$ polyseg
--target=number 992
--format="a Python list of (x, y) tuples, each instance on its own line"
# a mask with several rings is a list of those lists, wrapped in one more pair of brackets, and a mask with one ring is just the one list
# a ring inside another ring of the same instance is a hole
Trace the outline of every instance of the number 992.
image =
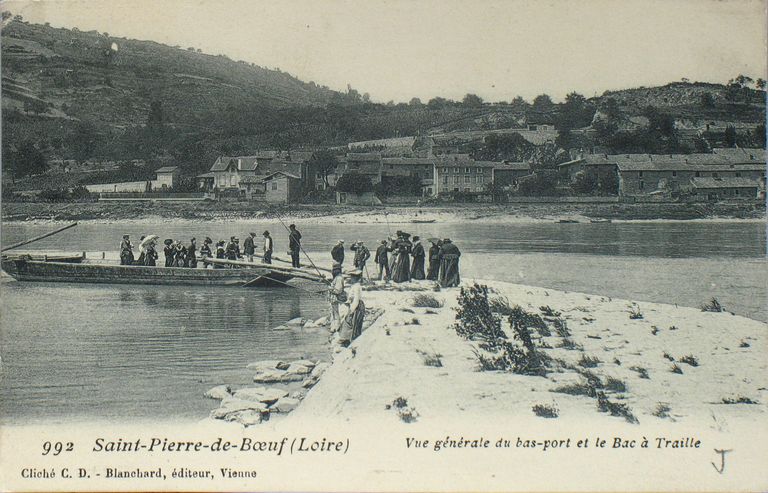
[(74, 447), (73, 442), (53, 442), (47, 441), (43, 443), (43, 449), (42, 456), (50, 455), (57, 456), (63, 452), (72, 452)]

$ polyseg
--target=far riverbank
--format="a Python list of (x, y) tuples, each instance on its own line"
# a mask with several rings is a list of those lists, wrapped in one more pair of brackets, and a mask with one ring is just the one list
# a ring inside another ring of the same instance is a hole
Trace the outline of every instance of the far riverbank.
[(251, 202), (207, 202), (93, 202), (63, 203), (15, 202), (2, 203), (2, 221), (8, 222), (51, 221), (74, 221), (175, 220), (212, 221), (265, 220), (280, 218), (291, 220), (312, 219), (318, 222), (343, 223), (455, 222), (472, 221), (476, 222), (545, 221), (570, 220), (588, 222), (592, 220), (683, 220), (706, 219), (742, 219), (765, 220), (765, 204), (706, 203), (694, 204), (553, 204), (549, 203), (525, 204), (452, 204), (360, 206), (345, 206), (333, 204), (271, 205)]

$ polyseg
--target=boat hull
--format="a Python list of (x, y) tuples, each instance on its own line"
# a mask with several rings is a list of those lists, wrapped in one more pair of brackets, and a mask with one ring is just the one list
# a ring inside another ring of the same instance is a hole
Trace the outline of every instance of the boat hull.
[(283, 286), (293, 277), (288, 274), (257, 266), (239, 269), (215, 269), (145, 266), (133, 266), (31, 261), (20, 259), (2, 261), (3, 270), (19, 281), (115, 284), (184, 285), (206, 285), (241, 286), (247, 283), (251, 286)]

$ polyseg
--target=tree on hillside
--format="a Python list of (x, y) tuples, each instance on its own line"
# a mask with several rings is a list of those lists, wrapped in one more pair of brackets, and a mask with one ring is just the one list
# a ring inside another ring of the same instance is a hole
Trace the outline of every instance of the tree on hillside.
[(510, 103), (510, 107), (511, 106), (517, 109), (522, 110), (527, 109), (530, 105), (525, 99), (520, 96), (516, 96)]
[(75, 160), (79, 163), (83, 163), (94, 155), (97, 145), (98, 135), (94, 124), (87, 121), (82, 121), (76, 123), (69, 139), (71, 149)]
[(422, 106), (422, 103), (419, 97), (414, 97), (409, 101), (409, 105), (415, 107)]
[(373, 186), (369, 177), (359, 173), (349, 173), (349, 172), (342, 175), (338, 180), (336, 184), (336, 188), (338, 191), (358, 194), (373, 191)]
[(24, 177), (25, 176), (43, 174), (48, 168), (48, 164), (46, 158), (37, 148), (32, 141), (26, 141), (20, 145), (17, 151), (10, 153), (9, 160), (4, 159), (4, 164), (11, 173), (14, 178)]
[(754, 129), (754, 137), (755, 143), (758, 147), (762, 148), (766, 148), (766, 127), (765, 123), (761, 123)]
[(726, 147), (735, 147), (737, 140), (737, 135), (735, 127), (731, 125), (727, 125), (724, 135), (724, 139)]
[(429, 100), (427, 104), (427, 108), (435, 110), (436, 109), (441, 109), (445, 107), (450, 103), (446, 98), (436, 97)]
[(707, 92), (703, 92), (700, 97), (701, 105), (704, 108), (714, 108), (715, 104), (714, 99), (711, 93)]
[(317, 173), (321, 173), (326, 187), (329, 187), (328, 177), (329, 173), (336, 169), (338, 161), (334, 153), (328, 150), (321, 150), (314, 153), (308, 163), (310, 169)]
[(559, 113), (556, 119), (556, 128), (561, 131), (566, 132), (578, 128), (588, 126), (591, 122), (595, 111), (594, 107), (583, 95), (573, 92), (566, 96), (564, 103), (561, 104)]
[(475, 94), (467, 93), (462, 100), (462, 104), (467, 107), (482, 107), (483, 103), (483, 99)]
[(740, 74), (734, 80), (733, 78), (733, 82), (741, 87), (747, 87), (753, 82), (754, 82), (752, 78), (751, 77)]
[(764, 79), (760, 78), (758, 78), (755, 84), (756, 88), (760, 90), (765, 90), (766, 86), (766, 82)]
[(538, 96), (533, 100), (533, 109), (537, 111), (547, 111), (551, 110), (554, 106), (554, 104), (550, 97), (546, 94), (542, 94)]
[(481, 147), (471, 152), (475, 160), (501, 161), (508, 160), (508, 161), (519, 162), (525, 161), (530, 158), (535, 147), (518, 133), (510, 134), (490, 134), (486, 136)]

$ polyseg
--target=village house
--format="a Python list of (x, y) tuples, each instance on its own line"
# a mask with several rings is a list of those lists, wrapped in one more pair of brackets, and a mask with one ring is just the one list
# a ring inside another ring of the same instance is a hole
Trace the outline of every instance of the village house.
[(373, 185), (377, 184), (381, 182), (382, 172), (382, 156), (380, 152), (373, 152), (369, 153), (347, 153), (340, 176), (346, 173), (357, 173), (369, 177)]
[(700, 177), (695, 177), (691, 179), (692, 187), (692, 195), (696, 200), (705, 201), (736, 200), (753, 200), (757, 199), (760, 192), (760, 186), (758, 181), (750, 178), (738, 178), (734, 177), (726, 178)]
[(481, 193), (486, 192), (488, 185), (492, 183), (494, 168), (502, 163), (487, 161), (475, 161), (467, 154), (445, 155), (435, 162), (434, 185), (434, 196), (452, 192)]
[(277, 171), (265, 177), (260, 180), (263, 186), (264, 199), (270, 203), (281, 203), (285, 204), (298, 202), (302, 196), (302, 181), (300, 176), (284, 171)]
[[(607, 155), (603, 154), (588, 155), (559, 165), (563, 176), (573, 181), (578, 172), (592, 172), (599, 176), (605, 174), (615, 174), (619, 178), (619, 196), (636, 196), (654, 194), (669, 194), (680, 191), (690, 191), (695, 185), (694, 178), (712, 178), (723, 189), (735, 196), (735, 190), (744, 188), (744, 179), (752, 180), (764, 193), (765, 187), (765, 151), (761, 149), (740, 149), (726, 150), (716, 149), (714, 153), (660, 155), (640, 154)], [(716, 184), (713, 182), (699, 180), (699, 187)], [(695, 196), (704, 196), (703, 192)], [(738, 195), (743, 196), (741, 190)]]
[(180, 180), (181, 172), (179, 168), (175, 166), (168, 166), (166, 167), (162, 167), (156, 171), (156, 180), (153, 181), (152, 186), (153, 189), (174, 189), (180, 185)]
[[(253, 155), (245, 156), (221, 156), (216, 159), (209, 172), (196, 176), (198, 188), (204, 191), (213, 191), (222, 195), (231, 195), (251, 200), (260, 199), (285, 202), (298, 200), (297, 196), (300, 196), (316, 187), (315, 177), (317, 172), (309, 167), (313, 155), (312, 151), (261, 151)], [(278, 178), (274, 175), (278, 173), (282, 173)], [(283, 187), (281, 180), (286, 180)], [(270, 189), (276, 185), (277, 189)]]
[(496, 164), (493, 169), (493, 177), (492, 182), (497, 186), (504, 189), (513, 189), (517, 187), (518, 182), (521, 177), (531, 174), (530, 164), (526, 162), (503, 162)]
[(421, 192), (421, 196), (430, 196), (434, 195), (434, 164), (435, 160), (430, 158), (383, 158), (381, 168), (381, 178), (384, 183), (388, 178), (403, 177), (411, 177), (420, 180)]

